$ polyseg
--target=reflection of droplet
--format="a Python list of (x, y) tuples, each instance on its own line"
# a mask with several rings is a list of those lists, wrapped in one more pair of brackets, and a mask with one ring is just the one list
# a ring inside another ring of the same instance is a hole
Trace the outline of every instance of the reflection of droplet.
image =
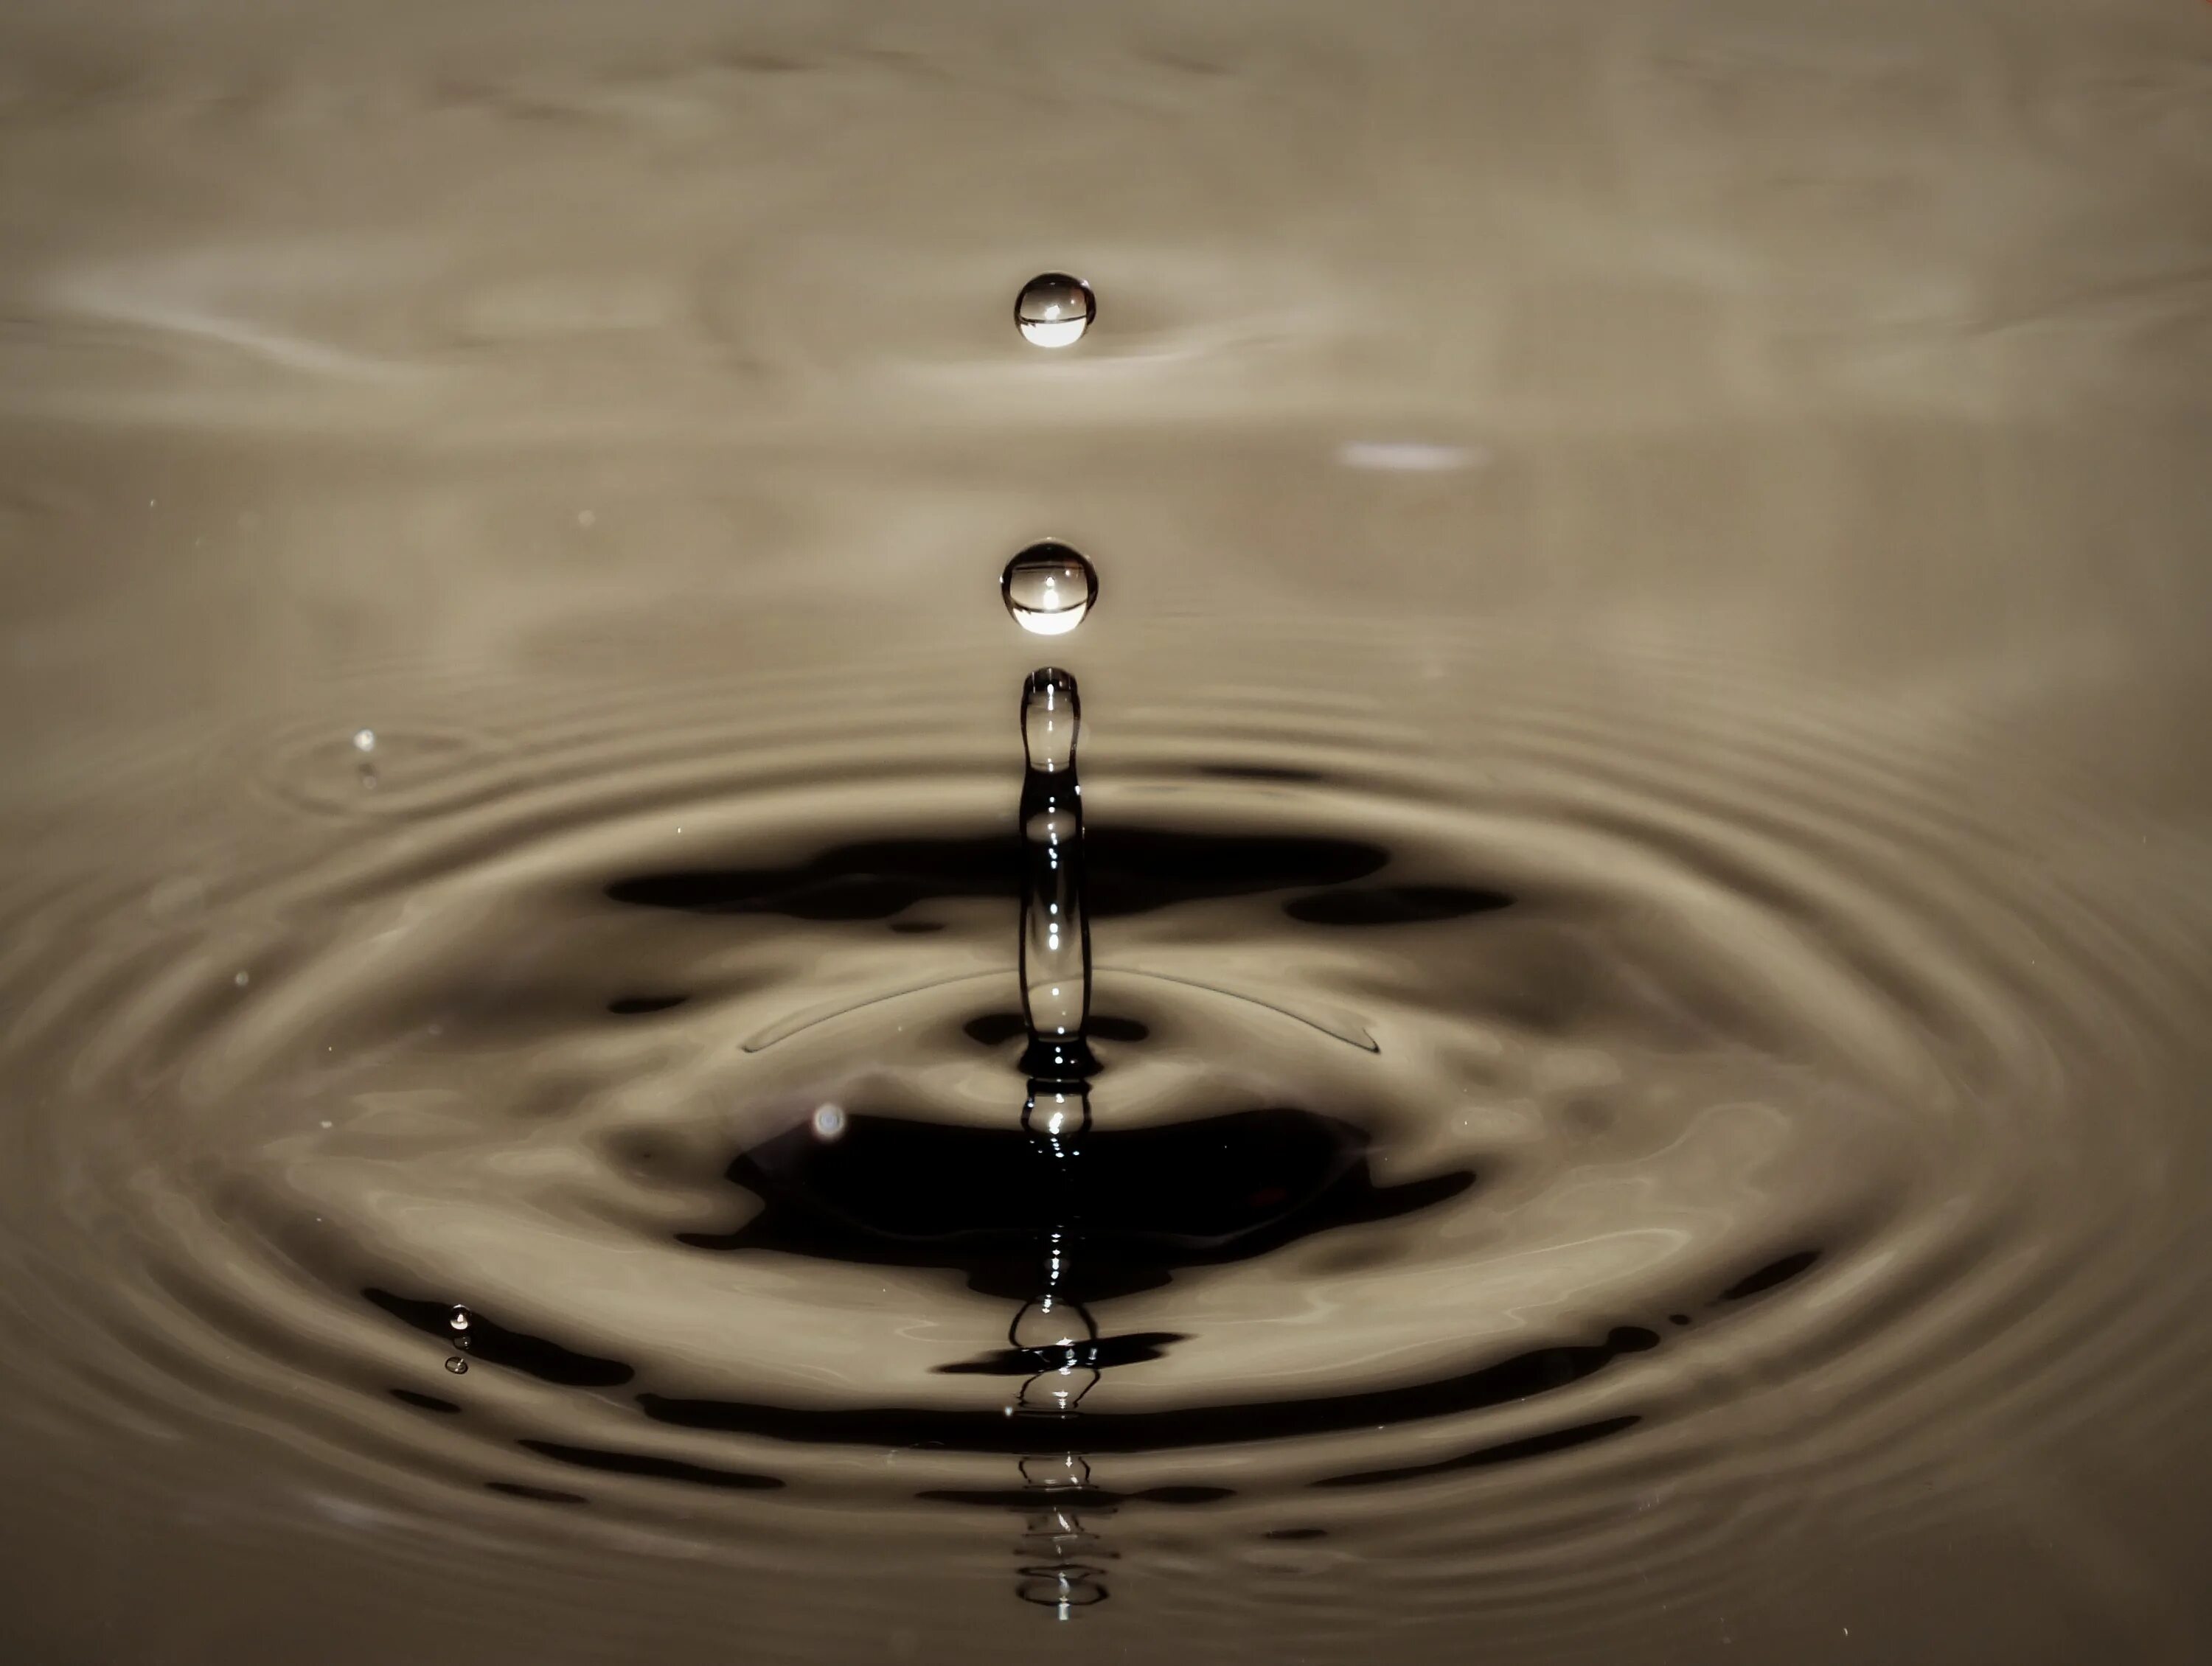
[(1033, 345), (1057, 348), (1072, 345), (1084, 336), (1097, 314), (1096, 297), (1089, 286), (1080, 280), (1062, 273), (1046, 273), (1033, 278), (1021, 289), (1015, 309), (1016, 321), (1024, 338)]
[(1092, 1474), (1088, 1460), (1079, 1453), (1032, 1455), (1018, 1459), (1018, 1468), (1024, 1485), (1039, 1487), (1086, 1487), (1091, 1484)]
[(1089, 1132), (1091, 1121), (1087, 1094), (1080, 1083), (1033, 1082), (1024, 1109), (1022, 1125), (1025, 1132), (1054, 1141), (1078, 1138)]
[(1010, 614), (1024, 629), (1036, 634), (1055, 635), (1071, 632), (1080, 624), (1097, 599), (1099, 583), (1094, 568), (1077, 550), (1048, 540), (1026, 548), (1010, 560), (1001, 576), (1002, 596)]
[(1100, 1379), (1102, 1374), (1097, 1368), (1072, 1365), (1030, 1377), (1018, 1392), (1015, 1409), (1018, 1414), (1038, 1416), (1058, 1417), (1073, 1415), (1082, 1399)]
[(363, 728), (356, 731), (352, 738), (352, 745), (356, 750), (365, 754), (374, 752), (377, 744), (377, 736), (373, 729)]
[(373, 764), (364, 763), (357, 770), (357, 778), (360, 788), (365, 791), (374, 791), (380, 785), (380, 775)]
[(811, 1119), (812, 1129), (817, 1137), (825, 1142), (833, 1142), (842, 1136), (846, 1129), (846, 1116), (841, 1107), (833, 1103), (825, 1103), (817, 1108)]
[(458, 1355), (447, 1357), (445, 1365), (448, 1372), (457, 1375), (465, 1373), (468, 1368), (467, 1361)]

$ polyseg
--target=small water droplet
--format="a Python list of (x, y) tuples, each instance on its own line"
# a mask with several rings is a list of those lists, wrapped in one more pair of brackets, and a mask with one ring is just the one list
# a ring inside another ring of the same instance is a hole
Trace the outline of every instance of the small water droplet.
[(455, 1375), (465, 1373), (468, 1369), (467, 1360), (456, 1355), (447, 1358), (445, 1362), (446, 1369)]
[(816, 1136), (824, 1142), (834, 1142), (843, 1135), (847, 1124), (846, 1113), (835, 1103), (825, 1103), (817, 1108), (811, 1118), (811, 1127)]
[(251, 975), (248, 971), (241, 970), (234, 974), (233, 981), (235, 986), (242, 989), (247, 987), (251, 982)]
[(1052, 348), (1069, 347), (1082, 337), (1097, 316), (1096, 298), (1090, 286), (1075, 277), (1061, 273), (1043, 273), (1024, 284), (1016, 303), (1015, 318), (1024, 339), (1032, 344)]
[(356, 730), (352, 736), (352, 745), (356, 751), (365, 754), (374, 751), (378, 738), (374, 730), (365, 727)]
[(1048, 540), (1024, 549), (1009, 561), (1001, 577), (1002, 597), (1012, 617), (1025, 630), (1034, 634), (1057, 635), (1073, 632), (1083, 621), (1098, 597), (1097, 572), (1084, 556), (1066, 545)]
[(450, 1328), (456, 1331), (465, 1331), (470, 1328), (471, 1319), (465, 1307), (455, 1306), (449, 1320)]
[(1097, 1342), (1097, 1326), (1087, 1309), (1079, 1303), (1065, 1302), (1048, 1295), (1030, 1301), (1019, 1312), (1009, 1330), (1009, 1341), (1014, 1348), (1033, 1351), (1082, 1348)]

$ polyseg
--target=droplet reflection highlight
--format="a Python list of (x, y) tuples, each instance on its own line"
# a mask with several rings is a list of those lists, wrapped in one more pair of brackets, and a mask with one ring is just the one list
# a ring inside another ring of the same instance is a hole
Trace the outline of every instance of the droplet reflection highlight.
[(1073, 631), (1083, 621), (1098, 597), (1098, 582), (1096, 571), (1084, 556), (1067, 545), (1048, 541), (1030, 546), (1013, 557), (1001, 574), (1002, 597), (1010, 615), (1026, 631), (1038, 635), (1060, 635)]
[(1082, 338), (1096, 317), (1096, 298), (1091, 288), (1080, 280), (1063, 273), (1044, 273), (1031, 279), (1021, 288), (1015, 307), (1015, 319), (1026, 342), (1051, 349), (1069, 347)]

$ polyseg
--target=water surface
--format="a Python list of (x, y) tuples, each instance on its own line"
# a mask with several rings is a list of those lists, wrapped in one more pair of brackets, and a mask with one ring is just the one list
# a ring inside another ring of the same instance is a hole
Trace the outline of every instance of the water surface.
[[(2201, 1574), (2212, 1492), (2206, 676), (2212, 19), (2152, 0), (1185, 7), (76, 4), (20, 0), (0, 22), (0, 1653), (35, 1663), (439, 1661), (2195, 1662), (2212, 1644)], [(1091, 1071), (1037, 1076), (1020, 1012), (1021, 687), (1045, 649), (1081, 680)], [(1096, 564), (1101, 605), (1049, 645), (1010, 624), (997, 590), (1010, 556), (1059, 540)], [(1096, 287), (1098, 320), (1075, 346), (1039, 352), (1008, 314), (1027, 278), (1064, 271)]]

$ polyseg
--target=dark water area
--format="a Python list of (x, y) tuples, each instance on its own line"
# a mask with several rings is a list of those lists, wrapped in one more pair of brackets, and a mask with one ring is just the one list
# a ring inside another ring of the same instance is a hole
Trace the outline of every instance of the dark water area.
[(2173, 0), (1132, 6), (307, 3), (16, 0), (0, 20), (0, 1663), (41, 1666), (1118, 1663), (2191, 1666), (2212, 1657), (2212, 1153), (2210, 661), (2212, 9)]

